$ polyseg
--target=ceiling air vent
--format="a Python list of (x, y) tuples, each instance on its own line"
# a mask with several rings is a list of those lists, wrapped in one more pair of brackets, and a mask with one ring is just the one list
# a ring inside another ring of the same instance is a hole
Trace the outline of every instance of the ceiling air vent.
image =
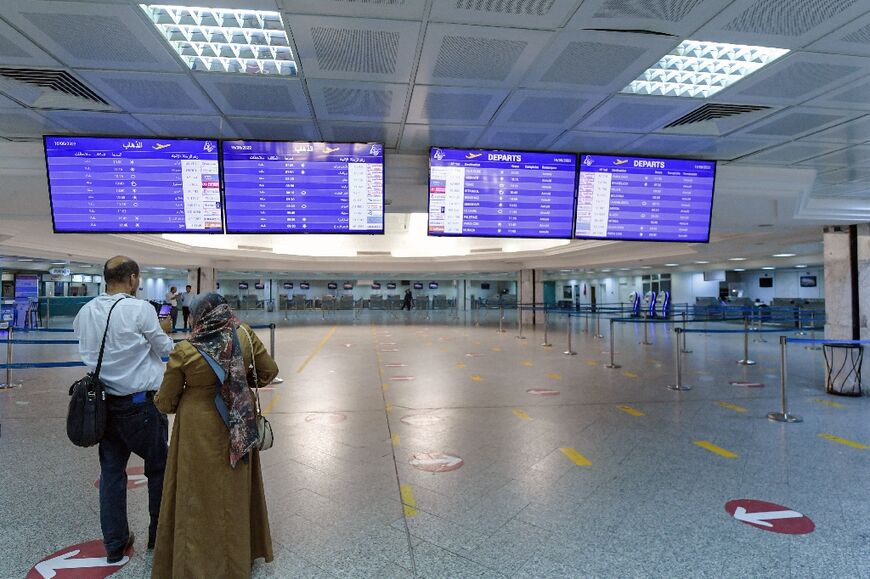
[(713, 103), (704, 105), (665, 126), (666, 129), (692, 124), (713, 121), (747, 113), (751, 113), (770, 109), (771, 107), (755, 105), (742, 105), (720, 104)]
[(27, 69), (0, 67), (0, 91), (17, 101), (33, 108), (46, 109), (109, 110), (113, 107), (100, 96), (69, 73), (61, 70)]

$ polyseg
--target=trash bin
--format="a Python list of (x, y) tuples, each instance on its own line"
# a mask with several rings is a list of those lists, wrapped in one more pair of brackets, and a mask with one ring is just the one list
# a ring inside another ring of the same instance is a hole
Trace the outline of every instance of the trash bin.
[(826, 364), (826, 391), (830, 394), (849, 396), (861, 396), (861, 370), (863, 359), (863, 346), (859, 344), (824, 344), (823, 350)]

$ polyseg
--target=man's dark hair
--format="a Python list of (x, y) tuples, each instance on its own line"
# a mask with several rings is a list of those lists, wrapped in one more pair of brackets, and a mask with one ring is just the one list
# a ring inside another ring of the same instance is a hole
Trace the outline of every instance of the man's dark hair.
[(186, 289), (192, 289), (192, 285), (189, 285), (189, 283), (186, 287)]
[(140, 271), (137, 263), (128, 257), (124, 256), (115, 256), (107, 261), (104, 266), (103, 277), (107, 285), (126, 282), (129, 277), (134, 274), (138, 275)]

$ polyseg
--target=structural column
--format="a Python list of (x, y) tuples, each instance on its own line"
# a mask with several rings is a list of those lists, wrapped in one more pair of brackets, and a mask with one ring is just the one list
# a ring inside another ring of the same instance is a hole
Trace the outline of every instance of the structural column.
[[(541, 270), (521, 270), (518, 272), (517, 285), (517, 299), (518, 305), (528, 305), (537, 304), (543, 300), (543, 278)], [(521, 309), (521, 316), (522, 324), (526, 326), (531, 326), (543, 320), (542, 316), (536, 316), (536, 312), (531, 308)]]
[(216, 284), (217, 272), (214, 268), (208, 267), (194, 267), (188, 269), (187, 284), (192, 286), (194, 293), (201, 294), (212, 292), (216, 290)]
[(824, 229), (824, 265), (826, 317), (825, 334), (826, 339), (869, 339), (868, 317), (870, 313), (870, 224), (847, 226), (829, 226)]

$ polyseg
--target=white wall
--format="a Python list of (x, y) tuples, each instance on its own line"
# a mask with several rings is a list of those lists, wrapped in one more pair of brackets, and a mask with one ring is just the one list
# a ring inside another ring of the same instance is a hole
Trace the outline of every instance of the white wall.
[[(824, 277), (823, 268), (819, 267), (802, 269), (762, 270), (742, 272), (741, 277), (743, 285), (744, 296), (753, 300), (758, 299), (768, 304), (775, 298), (801, 299), (824, 298)], [(800, 277), (805, 275), (816, 276), (818, 285), (814, 288), (802, 288), (799, 283)], [(759, 288), (759, 279), (763, 277), (770, 277), (774, 279), (772, 288)]]
[(186, 278), (168, 279), (157, 277), (143, 275), (140, 281), (140, 286), (138, 294), (138, 298), (161, 302), (165, 299), (165, 295), (168, 291), (170, 287), (175, 286), (179, 292), (183, 292), (187, 283)]
[(703, 272), (676, 272), (671, 274), (671, 302), (675, 304), (688, 303), (693, 305), (698, 297), (718, 297), (720, 281), (704, 281)]

